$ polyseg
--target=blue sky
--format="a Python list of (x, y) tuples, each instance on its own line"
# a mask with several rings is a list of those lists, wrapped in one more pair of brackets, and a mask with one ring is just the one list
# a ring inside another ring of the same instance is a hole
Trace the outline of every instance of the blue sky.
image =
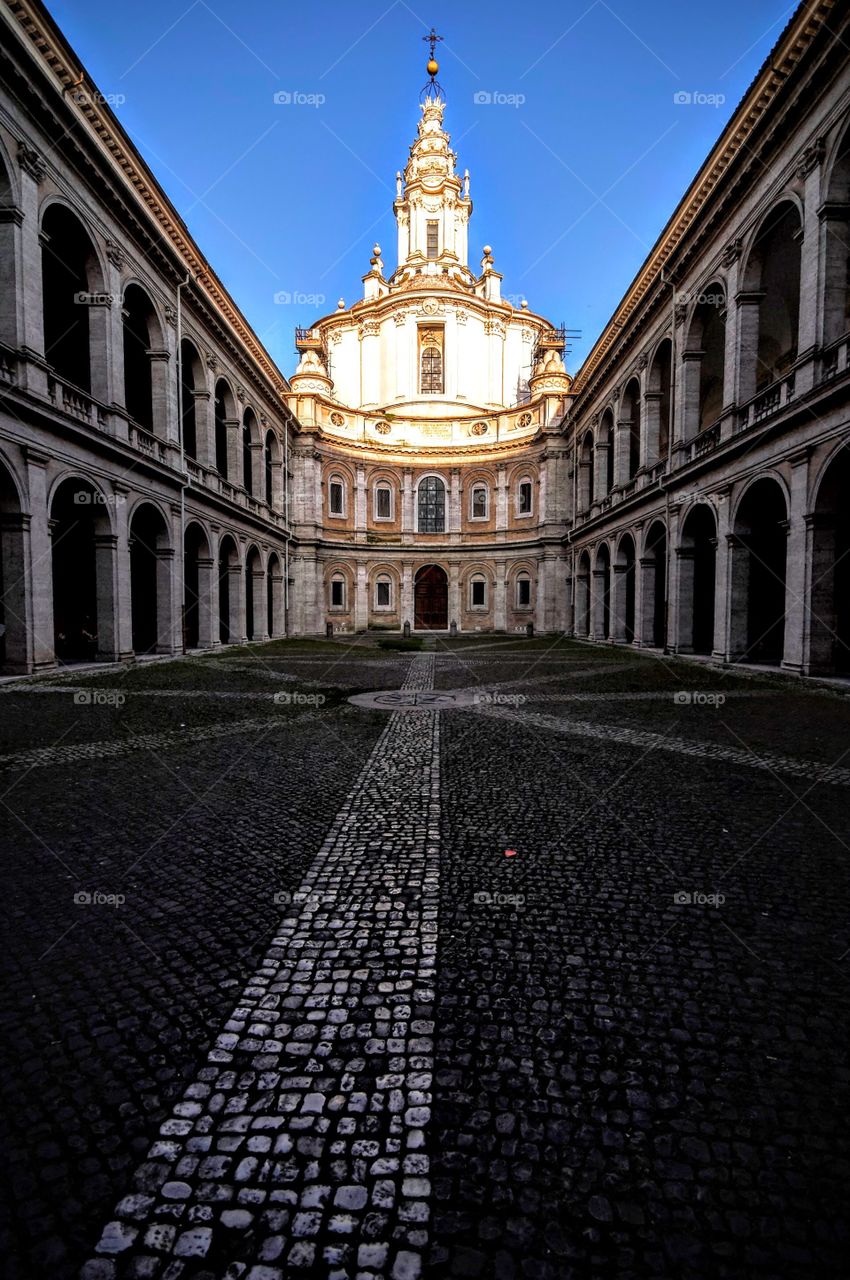
[[(323, 0), (312, 5), (285, 0), (152, 0), (132, 5), (111, 0), (49, 0), (49, 8), (103, 93), (116, 96), (116, 112), (209, 259), (286, 375), (294, 369), (293, 328), (360, 296), (372, 245), (380, 241), (388, 273), (395, 266), (394, 175), (404, 164), (415, 131), (428, 51), (421, 38), (433, 26), (446, 37), (438, 52), (448, 104), (445, 123), (471, 180), (470, 263), (477, 269), (483, 244), (491, 244), (506, 296), (583, 332), (567, 362), (574, 371), (592, 344), (795, 7), (778, 0), (715, 0), (709, 5), (683, 5), (680, 0), (571, 0), (522, 6), (502, 0), (433, 0), (427, 9), (403, 0)], [(274, 103), (275, 93), (290, 94), (290, 103)], [(680, 92), (698, 99), (677, 104)], [(299, 300), (274, 301), (282, 292)]]

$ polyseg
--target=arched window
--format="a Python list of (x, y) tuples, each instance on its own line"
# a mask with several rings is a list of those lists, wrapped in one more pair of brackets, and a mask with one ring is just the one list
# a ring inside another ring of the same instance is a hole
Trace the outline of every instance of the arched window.
[(330, 583), (330, 595), (329, 604), (331, 609), (344, 610), (346, 606), (346, 584), (344, 576), (340, 573), (335, 573), (332, 577)]
[(215, 387), (214, 409), (215, 449), (215, 468), (223, 478), (228, 478), (228, 420), (234, 420), (236, 416), (232, 394), (226, 381), (220, 378)]
[(374, 492), (374, 519), (379, 520), (393, 520), (393, 493), (392, 486), (387, 481), (381, 481), (376, 484)]
[(181, 356), (180, 365), (180, 430), (185, 454), (191, 458), (197, 458), (197, 422), (195, 393), (203, 387), (200, 358), (194, 345), (188, 339), (182, 339), (180, 349)]
[(517, 577), (516, 584), (516, 604), (517, 608), (523, 609), (531, 607), (531, 579), (527, 573), (522, 573)]
[(345, 507), (346, 487), (342, 478), (338, 475), (331, 475), (328, 481), (328, 515), (335, 517), (344, 517), (346, 513)]
[(246, 493), (254, 495), (255, 487), (254, 483), (253, 446), (258, 433), (256, 419), (251, 409), (246, 409), (243, 417), (242, 438), (243, 484)]
[(484, 574), (476, 574), (471, 577), (469, 587), (469, 605), (471, 609), (487, 609), (487, 582)]
[[(103, 279), (92, 243), (82, 223), (69, 209), (54, 203), (46, 210), (42, 223), (42, 290), (45, 356), (47, 362), (59, 377), (90, 394), (105, 393), (106, 305), (109, 297), (103, 293)], [(100, 376), (93, 378), (93, 364)]]
[(375, 609), (392, 609), (392, 580), (390, 576), (386, 574), (382, 574), (377, 577), (375, 581)]
[(265, 501), (270, 508), (274, 508), (274, 475), (273, 466), (277, 450), (275, 438), (273, 432), (267, 432), (264, 445), (264, 469)]
[(683, 355), (685, 439), (689, 439), (714, 424), (721, 417), (724, 398), (726, 325), (726, 295), (722, 284), (714, 282), (702, 290), (689, 330), (686, 348)]
[(583, 437), (580, 449), (579, 466), (578, 505), (580, 513), (586, 513), (589, 509), (594, 500), (594, 479), (595, 457), (594, 440), (592, 431), (588, 430)]
[(423, 533), (441, 533), (445, 531), (445, 485), (442, 479), (436, 476), (427, 476), (420, 481), (417, 496), (418, 532)]
[(149, 431), (153, 431), (153, 386), (151, 361), (149, 353), (151, 346), (151, 322), (153, 318), (153, 308), (149, 298), (139, 286), (130, 284), (124, 292), (122, 317), (124, 368), (124, 402), (129, 416), (133, 421)]
[(740, 319), (740, 400), (745, 401), (785, 375), (797, 359), (800, 299), (802, 224), (796, 205), (786, 201), (771, 211), (760, 228), (752, 249), (744, 279), (743, 313)]
[(420, 330), (420, 393), (425, 394), (444, 393), (443, 373), (443, 329)]
[(470, 501), (470, 518), (474, 520), (486, 520), (489, 515), (489, 491), (487, 485), (482, 483), (477, 483), (472, 486)]

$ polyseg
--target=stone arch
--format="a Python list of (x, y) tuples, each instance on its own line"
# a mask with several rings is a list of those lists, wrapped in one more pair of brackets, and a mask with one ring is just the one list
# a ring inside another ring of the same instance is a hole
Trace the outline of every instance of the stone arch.
[(172, 586), (174, 566), (174, 554), (168, 522), (159, 506), (149, 500), (141, 500), (131, 511), (129, 521), (132, 644), (135, 654), (174, 652), (176, 642), (172, 600)]
[(184, 645), (188, 649), (213, 647), (220, 642), (217, 608), (215, 601), (215, 586), (217, 579), (209, 534), (200, 521), (193, 519), (188, 522), (184, 533), (183, 592), (183, 627)]
[(266, 503), (270, 509), (280, 511), (282, 506), (282, 449), (276, 433), (272, 428), (267, 428), (264, 435), (263, 446), (263, 495)]
[(592, 430), (588, 428), (583, 435), (579, 452), (578, 501), (578, 508), (580, 513), (586, 513), (590, 508), (594, 500), (595, 443)]
[(281, 559), (276, 551), (271, 551), (268, 556), (266, 570), (267, 631), (270, 638), (275, 638), (286, 634), (286, 587)]
[(63, 202), (52, 200), (44, 207), (41, 220), (43, 324), (46, 362), (58, 378), (103, 402), (110, 400), (108, 381), (108, 316), (113, 300), (105, 291), (106, 274), (94, 239), (78, 214)]
[(218, 554), (219, 637), (221, 644), (240, 643), (245, 639), (244, 583), (242, 566), (238, 545), (234, 536), (229, 533), (223, 533), (219, 541)]
[(117, 626), (115, 588), (115, 560), (117, 545), (110, 514), (111, 500), (92, 479), (67, 474), (54, 485), (49, 505), (52, 539), (52, 560), (54, 643), (56, 655), (62, 661), (90, 661), (98, 658), (111, 659), (116, 656)]
[(447, 529), (447, 485), (444, 477), (439, 472), (428, 472), (418, 477), (416, 484), (415, 495), (416, 531), (422, 533), (445, 533)]
[(738, 497), (732, 524), (731, 562), (730, 567), (731, 606), (730, 611), (731, 656), (736, 659), (774, 665), (781, 663), (784, 650), (788, 502), (785, 488), (776, 475), (766, 474), (749, 482)]
[(21, 217), (16, 189), (16, 173), (0, 139), (0, 343), (16, 349), (19, 345), (17, 312), (18, 292), (18, 279), (16, 243), (18, 236), (18, 224)]
[(650, 525), (645, 537), (640, 563), (641, 577), (641, 643), (650, 647), (667, 648), (667, 606), (668, 542), (667, 529), (663, 520), (655, 519)]
[(677, 652), (709, 655), (713, 652), (715, 635), (715, 594), (717, 547), (717, 521), (714, 508), (710, 501), (699, 501), (690, 505), (683, 518), (676, 552), (678, 564)]
[(251, 641), (267, 640), (267, 624), (268, 602), (265, 571), (261, 554), (257, 544), (252, 544), (246, 549), (245, 560), (245, 608), (246, 638)]
[(589, 550), (585, 549), (580, 554), (577, 562), (576, 579), (575, 622), (575, 635), (581, 638), (587, 638), (590, 633), (590, 597), (591, 563)]
[(640, 382), (637, 377), (632, 377), (628, 382), (622, 395), (618, 428), (618, 444), (620, 453), (618, 483), (622, 485), (630, 483), (635, 479), (640, 465), (642, 424), (641, 419), (641, 403)]
[(200, 396), (202, 408), (204, 394), (206, 390), (206, 379), (203, 362), (198, 347), (191, 338), (183, 337), (180, 344), (179, 401), (179, 427), (185, 455), (193, 459), (198, 458), (202, 421), (202, 415), (198, 411), (198, 401)]
[(809, 643), (809, 670), (814, 673), (847, 675), (850, 671), (850, 447), (845, 443), (832, 453), (818, 478), (810, 523), (812, 527), (811, 589), (808, 605)]
[(221, 477), (231, 480), (235, 479), (237, 473), (235, 463), (235, 448), (230, 441), (239, 425), (236, 399), (227, 378), (220, 378), (215, 382), (214, 395), (214, 464)]
[(724, 399), (727, 301), (725, 284), (715, 277), (698, 293), (688, 329), (682, 359), (683, 391), (684, 439), (690, 439), (715, 424), (722, 414)]
[(263, 491), (262, 460), (261, 456), (262, 444), (258, 419), (253, 409), (249, 406), (243, 411), (241, 437), (242, 459), (241, 481), (246, 493), (258, 498)]
[(128, 416), (134, 423), (163, 438), (166, 434), (166, 389), (163, 376), (165, 351), (162, 328), (154, 305), (147, 291), (137, 282), (129, 282), (124, 285), (122, 311), (124, 402)]
[(636, 636), (636, 592), (637, 560), (635, 538), (631, 532), (623, 532), (616, 545), (612, 567), (611, 609), (612, 619), (612, 638), (619, 643), (633, 643)]
[(850, 121), (845, 118), (826, 169), (827, 176), (824, 183), (825, 201), (821, 215), (824, 221), (824, 233), (822, 241), (824, 254), (823, 340), (825, 344), (832, 343), (845, 335), (850, 329)]
[(669, 456), (672, 403), (672, 339), (664, 336), (657, 345), (649, 364), (645, 397), (646, 462), (650, 468)]
[(439, 564), (430, 563), (420, 566), (416, 571), (414, 577), (414, 629), (419, 630), (431, 630), (444, 631), (448, 629), (448, 576), (445, 568)]
[(753, 236), (743, 275), (743, 291), (739, 299), (739, 320), (740, 340), (739, 355), (740, 401), (745, 401), (789, 372), (796, 360), (798, 351), (801, 269), (802, 215), (797, 199), (787, 196), (774, 205), (763, 217)]

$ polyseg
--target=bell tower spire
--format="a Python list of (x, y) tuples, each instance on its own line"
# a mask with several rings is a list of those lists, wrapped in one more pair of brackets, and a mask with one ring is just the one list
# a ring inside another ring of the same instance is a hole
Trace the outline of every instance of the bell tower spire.
[(445, 95), (437, 79), (439, 65), (434, 55), (437, 42), (443, 39), (433, 30), (423, 38), (431, 49), (426, 69), (429, 78), (420, 94), (421, 116), (405, 169), (396, 175), (397, 191), (394, 207), (398, 233), (398, 267), (393, 279), (397, 283), (416, 275), (434, 276), (449, 275), (469, 285), (473, 281), (468, 265), (468, 224), (472, 209), (467, 171), (461, 179), (456, 170), (457, 155), (450, 148), (450, 135), (442, 128), (446, 102)]

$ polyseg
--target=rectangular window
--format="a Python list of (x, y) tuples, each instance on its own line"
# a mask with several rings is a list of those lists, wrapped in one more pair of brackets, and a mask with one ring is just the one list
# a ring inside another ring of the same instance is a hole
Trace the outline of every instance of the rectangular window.
[(376, 506), (375, 513), (377, 519), (390, 519), (392, 515), (391, 498), (391, 491), (389, 487), (385, 486), (381, 486), (376, 489)]
[(487, 519), (487, 492), (486, 488), (480, 486), (473, 489), (472, 498), (472, 510), (471, 514), (473, 519)]
[(519, 499), (518, 510), (520, 515), (531, 514), (532, 510), (532, 485), (531, 481), (522, 481), (519, 486)]
[(334, 579), (331, 583), (331, 606), (337, 608), (343, 608), (345, 603), (344, 594), (344, 582), (340, 579)]
[(471, 603), (473, 607), (482, 607), (486, 605), (485, 582), (483, 579), (473, 579), (471, 586)]
[(428, 259), (436, 259), (439, 254), (439, 222), (436, 220), (428, 220), (426, 224), (426, 255)]
[(329, 488), (330, 515), (344, 515), (344, 494), (342, 482), (337, 481), (331, 481)]
[(531, 600), (531, 581), (527, 578), (519, 578), (517, 582), (517, 603), (519, 607), (526, 607), (530, 606)]
[(391, 603), (391, 597), (390, 582), (381, 580), (377, 582), (376, 602), (378, 607), (389, 607)]

